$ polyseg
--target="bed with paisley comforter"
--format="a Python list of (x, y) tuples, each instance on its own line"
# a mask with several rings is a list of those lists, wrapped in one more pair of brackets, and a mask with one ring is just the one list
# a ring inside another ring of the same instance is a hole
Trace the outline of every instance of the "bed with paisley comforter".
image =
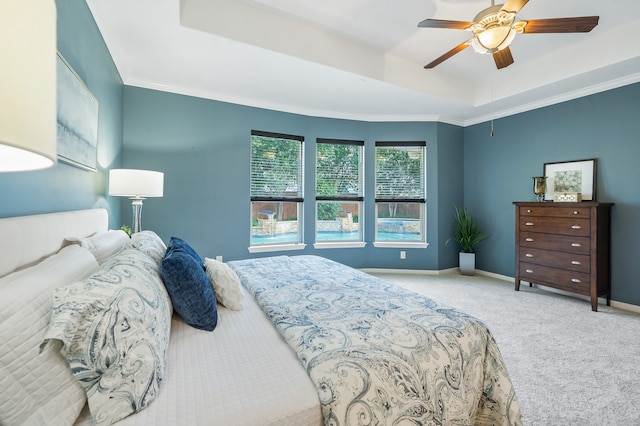
[(493, 336), (482, 322), (466, 314), (357, 270), (317, 256), (277, 256), (265, 258), (229, 262), (246, 288), (251, 293), (302, 363), (318, 392), (326, 425), (522, 425), (519, 405), (505, 365)]
[[(163, 264), (172, 251), (156, 233), (147, 230), (128, 237), (122, 230), (108, 230), (108, 214), (103, 208), (0, 219), (0, 397), (0, 425), (88, 425), (171, 426), (179, 424), (217, 426), (518, 425), (522, 423), (517, 399), (496, 343), (483, 323), (465, 314), (341, 264), (314, 256), (283, 256), (228, 262), (221, 271), (232, 265), (245, 287), (234, 274), (233, 287), (244, 296), (244, 308), (237, 310), (225, 305), (226, 293), (212, 300), (218, 314), (205, 318), (218, 321), (214, 331), (191, 327), (177, 310), (169, 291), (172, 287), (162, 275)], [(212, 296), (221, 276), (208, 277), (195, 257), (187, 255), (193, 267), (177, 275), (182, 291), (199, 305), (206, 289)], [(199, 271), (200, 280), (187, 279)]]

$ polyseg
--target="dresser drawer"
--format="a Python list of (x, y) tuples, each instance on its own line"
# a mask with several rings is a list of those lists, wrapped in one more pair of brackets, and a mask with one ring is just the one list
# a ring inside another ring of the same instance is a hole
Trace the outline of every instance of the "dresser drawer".
[(521, 216), (519, 220), (519, 225), (521, 230), (531, 232), (541, 232), (546, 233), (579, 236), (590, 236), (590, 220), (587, 218), (567, 218), (559, 217)]
[(590, 237), (578, 237), (562, 235), (553, 235), (535, 232), (525, 232), (521, 231), (519, 241), (520, 247), (524, 248), (527, 247), (581, 254), (589, 255), (591, 250), (590, 247)]
[(590, 255), (581, 255), (572, 253), (558, 252), (547, 250), (543, 250), (532, 248), (524, 248), (520, 250), (520, 262), (532, 263), (537, 265), (548, 266), (580, 272), (589, 273), (590, 271)]
[(520, 210), (520, 216), (537, 216), (560, 217), (565, 217), (590, 218), (590, 209), (582, 207), (555, 207), (551, 208), (547, 207), (535, 207), (522, 207)]
[(590, 274), (586, 273), (573, 271), (538, 265), (530, 263), (520, 262), (520, 279), (531, 283), (544, 285), (547, 284), (553, 287), (573, 292), (584, 294), (589, 294), (590, 286)]

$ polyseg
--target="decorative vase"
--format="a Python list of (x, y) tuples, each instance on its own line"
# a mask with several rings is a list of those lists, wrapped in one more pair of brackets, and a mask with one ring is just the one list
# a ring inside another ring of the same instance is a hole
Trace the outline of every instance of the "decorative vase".
[(539, 176), (531, 178), (534, 180), (533, 186), (533, 191), (536, 196), (537, 200), (537, 201), (541, 202), (545, 200), (544, 199), (546, 191), (546, 181), (547, 177), (543, 176)]
[(475, 269), (475, 253), (471, 253), (459, 252), (459, 270), (462, 275), (474, 275)]

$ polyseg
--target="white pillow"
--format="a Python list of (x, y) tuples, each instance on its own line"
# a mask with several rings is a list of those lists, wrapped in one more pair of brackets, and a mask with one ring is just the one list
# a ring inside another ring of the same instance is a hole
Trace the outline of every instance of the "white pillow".
[(53, 293), (55, 288), (84, 278), (99, 267), (96, 260), (88, 251), (76, 245), (65, 248), (34, 266), (8, 275), (0, 279), (0, 425), (27, 424), (43, 424), (72, 425), (84, 406), (86, 398), (84, 391), (74, 378), (65, 359), (57, 351), (48, 349), (39, 354), (39, 346), (44, 338), (51, 316)]
[(103, 232), (97, 233), (89, 237), (80, 238), (74, 237), (67, 237), (65, 240), (72, 243), (80, 244), (80, 246), (90, 251), (100, 264), (110, 256), (114, 254), (120, 250), (124, 244), (130, 240), (129, 236), (122, 230), (110, 230)]
[(205, 258), (205, 271), (211, 282), (215, 292), (217, 300), (226, 307), (233, 310), (243, 310), (243, 293), (241, 289), (240, 281), (235, 271), (225, 264), (214, 259)]

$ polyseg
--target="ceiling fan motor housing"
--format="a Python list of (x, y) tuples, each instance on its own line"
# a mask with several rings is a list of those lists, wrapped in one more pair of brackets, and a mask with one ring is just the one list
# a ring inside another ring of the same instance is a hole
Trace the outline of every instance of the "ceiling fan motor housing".
[(475, 51), (479, 53), (493, 53), (506, 47), (510, 44), (517, 32), (522, 32), (523, 25), (518, 25), (525, 22), (519, 22), (514, 25), (516, 14), (502, 10), (503, 5), (494, 5), (478, 13), (474, 19), (473, 23), (468, 29), (474, 33), (475, 37), (471, 43)]

